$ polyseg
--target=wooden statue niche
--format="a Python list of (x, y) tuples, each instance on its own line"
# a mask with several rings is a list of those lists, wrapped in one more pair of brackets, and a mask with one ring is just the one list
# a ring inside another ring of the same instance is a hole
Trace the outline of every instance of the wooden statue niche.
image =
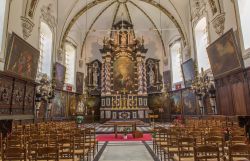
[(100, 93), (101, 85), (101, 62), (99, 60), (95, 60), (89, 63), (87, 63), (87, 73), (86, 84), (89, 90), (90, 94), (97, 95), (101, 94)]
[(161, 92), (162, 88), (162, 76), (160, 75), (159, 66), (159, 61), (161, 60), (149, 58), (146, 61), (146, 69), (147, 87), (148, 93), (150, 93)]

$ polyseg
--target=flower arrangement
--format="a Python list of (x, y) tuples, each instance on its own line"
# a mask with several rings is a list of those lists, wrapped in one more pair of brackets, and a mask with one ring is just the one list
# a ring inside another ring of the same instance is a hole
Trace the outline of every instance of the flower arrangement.
[(131, 128), (125, 127), (123, 130), (123, 132), (125, 136), (129, 133), (130, 129)]
[(127, 134), (129, 133), (130, 129), (129, 127), (124, 127), (122, 130), (123, 134), (123, 138), (126, 139), (127, 139)]

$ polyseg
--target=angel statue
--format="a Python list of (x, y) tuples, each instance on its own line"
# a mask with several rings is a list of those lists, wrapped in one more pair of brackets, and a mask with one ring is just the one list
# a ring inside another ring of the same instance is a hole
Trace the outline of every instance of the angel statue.
[(39, 82), (40, 84), (37, 86), (36, 91), (36, 113), (38, 118), (39, 111), (41, 106), (41, 102), (44, 101), (46, 104), (47, 105), (46, 110), (46, 118), (49, 111), (50, 113), (52, 105), (52, 100), (54, 97), (54, 86), (52, 82), (52, 81), (49, 80), (47, 74), (43, 74)]

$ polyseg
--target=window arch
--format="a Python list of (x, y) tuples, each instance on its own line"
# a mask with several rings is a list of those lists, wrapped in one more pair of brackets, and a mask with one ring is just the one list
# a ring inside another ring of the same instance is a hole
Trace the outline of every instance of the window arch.
[(66, 42), (65, 45), (65, 55), (66, 71), (66, 76), (65, 83), (72, 84), (70, 85), (75, 85), (75, 65), (77, 49), (76, 46), (69, 42)]
[(4, 36), (6, 23), (5, 22), (6, 18), (7, 8), (8, 1), (6, 0), (1, 0), (0, 3), (0, 9), (1, 7), (0, 14), (0, 54), (1, 54), (4, 52), (2, 51), (4, 47)]
[(179, 83), (183, 81), (181, 66), (182, 61), (182, 57), (181, 50), (182, 50), (181, 43), (180, 41), (177, 41), (173, 43), (170, 47), (171, 61), (172, 77), (172, 83), (174, 84)]
[(47, 74), (49, 78), (51, 78), (52, 62), (53, 43), (53, 34), (49, 26), (45, 23), (41, 21), (40, 26), (40, 51), (39, 68), (39, 72), (42, 73)]
[(208, 34), (207, 19), (208, 18), (204, 17), (203, 18), (199, 20), (195, 27), (195, 42), (196, 46), (197, 60), (199, 72), (201, 72), (201, 68), (203, 68), (205, 70), (210, 69), (210, 61), (209, 63), (208, 55), (206, 49), (208, 45)]
[(248, 0), (237, 0), (236, 2), (238, 6), (238, 11), (240, 19), (240, 20), (239, 24), (240, 22), (241, 29), (240, 29), (242, 33), (243, 45), (244, 50), (250, 49), (250, 31), (249, 27), (250, 23), (249, 24), (250, 20), (250, 9), (249, 11), (250, 5), (250, 1)]

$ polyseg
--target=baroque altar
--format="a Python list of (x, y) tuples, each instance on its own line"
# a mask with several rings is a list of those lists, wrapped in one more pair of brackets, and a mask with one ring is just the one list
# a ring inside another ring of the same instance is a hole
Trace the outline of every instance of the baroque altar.
[[(144, 48), (144, 41), (143, 37), (139, 38), (136, 38), (133, 29), (133, 25), (126, 21), (121, 21), (112, 26), (112, 31), (109, 38), (104, 37), (103, 43), (103, 47), (100, 51), (102, 55), (101, 80), (101, 99), (100, 118), (101, 120), (120, 119), (126, 120), (133, 119), (144, 119), (148, 117), (148, 110), (149, 112), (148, 104), (147, 81), (146, 57), (147, 49)], [(154, 82), (156, 77), (152, 75), (151, 82)]]

